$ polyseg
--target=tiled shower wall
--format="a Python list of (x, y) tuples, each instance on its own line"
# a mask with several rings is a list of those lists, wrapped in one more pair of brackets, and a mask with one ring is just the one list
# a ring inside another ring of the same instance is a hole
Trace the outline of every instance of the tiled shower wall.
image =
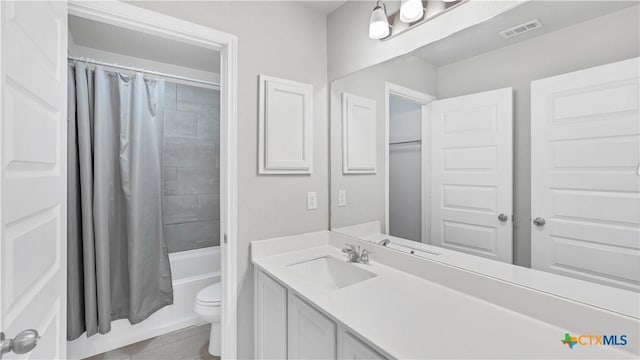
[(219, 223), (220, 179), (219, 156), (220, 152), (219, 129), (219, 91), (204, 88), (166, 82), (165, 87), (164, 152), (162, 161), (163, 169), (164, 197), (164, 220), (165, 236), (170, 253), (205, 247), (219, 246)]

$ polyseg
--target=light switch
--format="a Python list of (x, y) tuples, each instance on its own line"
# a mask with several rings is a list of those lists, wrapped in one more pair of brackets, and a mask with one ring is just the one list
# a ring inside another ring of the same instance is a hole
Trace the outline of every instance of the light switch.
[(343, 207), (347, 205), (346, 190), (344, 189), (340, 189), (338, 192), (338, 205), (339, 207)]
[(307, 195), (307, 210), (313, 210), (317, 209), (317, 193), (315, 192), (308, 192)]

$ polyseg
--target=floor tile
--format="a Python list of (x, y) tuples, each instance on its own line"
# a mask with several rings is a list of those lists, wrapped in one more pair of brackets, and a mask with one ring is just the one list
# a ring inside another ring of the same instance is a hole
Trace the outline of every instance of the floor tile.
[(133, 344), (88, 358), (87, 360), (177, 360), (219, 360), (221, 359), (208, 353), (208, 348), (210, 324), (205, 325), (189, 327)]

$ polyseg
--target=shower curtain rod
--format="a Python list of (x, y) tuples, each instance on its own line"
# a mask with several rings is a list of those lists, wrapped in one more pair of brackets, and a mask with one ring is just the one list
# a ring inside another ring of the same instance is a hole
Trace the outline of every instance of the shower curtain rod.
[(220, 83), (197, 79), (181, 76), (164, 73), (155, 71), (151, 71), (133, 67), (114, 64), (91, 59), (78, 57), (68, 56), (68, 60), (79, 61), (99, 65), (127, 70), (140, 72), (151, 75), (169, 78), (179, 80), (196, 83), (202, 84), (215, 87), (220, 87)]

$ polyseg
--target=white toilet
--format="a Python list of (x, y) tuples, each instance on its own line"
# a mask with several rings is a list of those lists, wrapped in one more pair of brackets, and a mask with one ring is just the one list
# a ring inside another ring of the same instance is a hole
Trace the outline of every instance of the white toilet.
[(220, 281), (207, 287), (198, 292), (194, 307), (195, 312), (204, 320), (211, 323), (211, 329), (209, 347), (208, 349), (209, 353), (215, 356), (220, 356), (221, 348), (221, 287)]

